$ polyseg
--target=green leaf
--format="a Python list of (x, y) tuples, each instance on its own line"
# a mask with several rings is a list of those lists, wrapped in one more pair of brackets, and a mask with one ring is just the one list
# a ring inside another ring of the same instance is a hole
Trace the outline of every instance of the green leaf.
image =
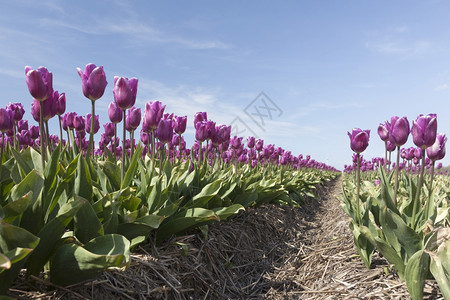
[(6, 223), (11, 223), (27, 209), (31, 203), (31, 196), (33, 192), (31, 190), (30, 192), (26, 194), (20, 198), (14, 201), (9, 203), (3, 207), (4, 218)]
[(130, 186), (133, 178), (135, 176), (138, 166), (138, 159), (140, 159), (143, 147), (139, 144), (136, 149), (131, 160), (130, 164), (126, 173), (123, 181), (121, 185), (121, 189), (123, 189)]
[(116, 234), (111, 234), (100, 236), (92, 240), (83, 247), (75, 244), (67, 244), (60, 247), (50, 261), (50, 278), (53, 283), (64, 286), (74, 284), (86, 280), (95, 278), (99, 274), (109, 268), (121, 268), (128, 265), (130, 260), (130, 256), (129, 252), (130, 242), (123, 236)]
[(75, 195), (75, 199), (82, 202), (81, 206), (74, 216), (74, 231), (75, 235), (80, 242), (85, 243), (89, 242), (91, 239), (95, 238), (104, 234), (102, 223), (101, 223), (92, 206), (89, 201), (79, 196)]
[(183, 211), (177, 214), (172, 216), (160, 225), (160, 226), (156, 233), (156, 243), (158, 244), (173, 235), (184, 231), (195, 226), (203, 225), (214, 220), (220, 220), (212, 210), (201, 208), (191, 208)]
[(444, 299), (450, 299), (450, 228), (444, 228), (435, 234), (436, 238), (435, 244), (433, 248), (437, 249), (434, 251), (426, 251), (430, 256), (431, 260), (430, 265), (430, 270), (434, 278), (435, 278), (444, 297)]
[(201, 192), (196, 195), (193, 197), (191, 203), (186, 206), (190, 208), (195, 207), (205, 207), (210, 199), (211, 199), (218, 194), (222, 186), (222, 180), (218, 179), (218, 180), (208, 184), (202, 188)]
[(425, 284), (425, 280), (427, 276), (429, 268), (430, 258), (428, 254), (421, 250), (416, 252), (415, 254), (411, 256), (406, 266), (405, 273), (405, 279), (409, 294), (413, 300), (423, 300), (423, 291)]
[(255, 191), (250, 191), (252, 192), (248, 192), (240, 193), (238, 194), (233, 201), (235, 203), (240, 204), (244, 207), (248, 207), (250, 206), (258, 200), (258, 193)]
[(374, 245), (377, 249), (389, 262), (389, 263), (394, 264), (395, 267), (401, 280), (404, 280), (405, 266), (402, 258), (398, 254), (396, 250), (389, 244), (385, 241), (376, 236), (373, 236), (368, 228), (364, 226), (360, 226), (360, 231), (364, 236), (367, 239)]
[(212, 209), (217, 216), (218, 216), (220, 221), (224, 220), (233, 215), (235, 215), (239, 213), (240, 211), (244, 211), (245, 209), (242, 205), (238, 204), (233, 204), (233, 205), (226, 207), (220, 207)]
[(80, 156), (78, 160), (77, 169), (78, 173), (75, 179), (75, 183), (74, 188), (75, 194), (80, 196), (90, 201), (92, 200), (93, 193), (92, 184), (90, 173), (87, 165), (83, 156), (82, 157), (80, 153)]
[(62, 206), (57, 216), (51, 220), (39, 231), (38, 236), (42, 242), (35, 249), (27, 263), (27, 273), (30, 274), (37, 275), (42, 269), (49, 259), (56, 246), (65, 232), (67, 226), (72, 220), (74, 216), (83, 204), (82, 200), (76, 199), (69, 202)]
[(164, 220), (164, 216), (160, 216), (151, 214), (137, 219), (131, 223), (125, 223), (119, 224), (117, 232), (118, 233), (126, 237), (127, 239), (132, 240), (137, 237), (141, 236), (147, 238), (151, 231), (158, 228), (163, 220)]
[(26, 174), (30, 173), (33, 169), (33, 167), (25, 160), (23, 156), (12, 147), (10, 149), (12, 154), (13, 154), (15, 160), (24, 173)]

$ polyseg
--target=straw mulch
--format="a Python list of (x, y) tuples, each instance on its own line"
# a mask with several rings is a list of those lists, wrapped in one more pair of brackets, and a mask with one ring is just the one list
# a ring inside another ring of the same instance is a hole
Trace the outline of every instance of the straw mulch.
[[(388, 267), (385, 260), (375, 255), (373, 268), (367, 269), (356, 255), (352, 236), (348, 228), (348, 219), (342, 210), (336, 196), (340, 194), (341, 182), (337, 180), (320, 187), (317, 192), (317, 199), (307, 199), (305, 205), (300, 208), (270, 205), (248, 209), (228, 222), (215, 223), (209, 226), (207, 233), (193, 232), (188, 235), (171, 239), (162, 246), (156, 247), (150, 242), (137, 248), (127, 269), (106, 272), (95, 280), (64, 288), (54, 286), (40, 278), (35, 278), (33, 283), (19, 279), (10, 291), (10, 295), (17, 298), (62, 299), (409, 299), (406, 287)], [(443, 299), (435, 282), (429, 281), (425, 288), (425, 299)]]

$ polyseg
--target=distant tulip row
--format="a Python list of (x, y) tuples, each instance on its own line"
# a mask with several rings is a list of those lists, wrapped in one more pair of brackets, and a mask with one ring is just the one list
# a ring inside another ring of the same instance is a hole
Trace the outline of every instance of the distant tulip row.
[[(108, 105), (108, 115), (110, 122), (103, 124), (104, 130), (99, 141), (98, 148), (94, 148), (94, 136), (100, 129), (99, 115), (95, 115), (95, 101), (102, 97), (107, 85), (106, 76), (102, 66), (98, 67), (93, 64), (87, 64), (84, 70), (76, 68), (81, 79), (83, 95), (92, 102), (92, 112), (84, 116), (78, 115), (74, 112), (66, 112), (66, 95), (53, 89), (53, 75), (44, 67), (35, 68), (25, 67), (26, 80), (29, 91), (33, 99), (31, 106), (31, 115), (40, 126), (28, 126), (28, 120), (23, 120), (24, 110), (22, 103), (9, 103), (6, 108), (0, 108), (0, 125), (2, 150), (7, 143), (16, 148), (41, 147), (42, 164), (45, 165), (47, 148), (53, 149), (60, 141), (70, 147), (71, 136), (77, 147), (87, 155), (103, 155), (106, 148), (116, 157), (132, 155), (136, 145), (134, 133), (140, 125), (140, 140), (144, 146), (142, 155), (149, 155), (153, 158), (165, 156), (173, 161), (192, 158), (212, 164), (216, 161), (242, 163), (255, 167), (259, 164), (272, 164), (289, 166), (293, 168), (306, 167), (337, 171), (332, 167), (316, 161), (307, 156), (300, 155), (296, 156), (280, 147), (276, 147), (272, 144), (264, 145), (264, 140), (247, 137), (247, 149), (242, 142), (243, 137), (231, 136), (231, 126), (219, 125), (208, 119), (206, 112), (200, 112), (194, 115), (195, 141), (191, 148), (187, 148), (183, 137), (187, 124), (187, 116), (176, 116), (165, 112), (165, 105), (158, 101), (150, 101), (146, 103), (143, 116), (140, 108), (135, 107), (138, 84), (138, 78), (114, 77), (113, 95), (115, 100)], [(48, 128), (48, 120), (58, 115), (60, 127), (60, 136), (50, 135)], [(117, 135), (117, 125), (120, 121), (124, 124), (123, 129), (122, 144), (120, 147)], [(67, 141), (63, 136), (63, 129), (67, 134)], [(86, 134), (90, 135), (87, 142)], [(129, 132), (129, 139), (125, 133)]]

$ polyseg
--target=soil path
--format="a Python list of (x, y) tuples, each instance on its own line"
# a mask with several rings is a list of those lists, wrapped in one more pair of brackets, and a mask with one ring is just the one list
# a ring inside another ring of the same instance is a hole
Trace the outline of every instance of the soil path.
[[(11, 296), (19, 298), (60, 299), (409, 299), (405, 285), (399, 281), (396, 275), (388, 272), (386, 261), (375, 256), (373, 269), (367, 269), (358, 257), (348, 225), (348, 219), (342, 210), (337, 198), (341, 193), (341, 180), (337, 179), (319, 187), (316, 192), (317, 198), (307, 199), (302, 207), (267, 205), (249, 209), (229, 221), (212, 224), (203, 234), (197, 232), (170, 240), (159, 248), (150, 243), (138, 247), (132, 256), (132, 264), (124, 271), (106, 272), (96, 280), (65, 288), (58, 288), (38, 278), (34, 285), (19, 279), (11, 291)], [(436, 285), (428, 282), (425, 289), (427, 299), (438, 299)]]

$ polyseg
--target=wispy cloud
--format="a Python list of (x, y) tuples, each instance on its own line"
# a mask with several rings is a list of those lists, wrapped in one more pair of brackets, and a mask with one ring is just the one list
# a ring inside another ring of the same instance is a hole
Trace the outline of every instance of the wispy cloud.
[(406, 54), (417, 55), (426, 53), (432, 50), (432, 46), (431, 42), (424, 40), (413, 42), (407, 42), (392, 40), (388, 40), (384, 41), (366, 42), (365, 45), (367, 48), (373, 51), (382, 53), (387, 54)]
[(450, 87), (447, 83), (446, 83), (439, 85), (435, 87), (435, 91), (440, 91), (449, 89)]
[(85, 34), (94, 35), (120, 34), (137, 43), (142, 42), (147, 42), (161, 44), (176, 44), (189, 49), (199, 50), (206, 49), (228, 49), (233, 47), (231, 45), (216, 39), (204, 39), (184, 36), (180, 36), (179, 34), (166, 31), (157, 28), (141, 22), (138, 20), (134, 21), (124, 20), (117, 20), (96, 19), (94, 23), (86, 24), (74, 22), (59, 19), (41, 18), (39, 21), (42, 26), (50, 27), (54, 28), (61, 27), (67, 28)]

